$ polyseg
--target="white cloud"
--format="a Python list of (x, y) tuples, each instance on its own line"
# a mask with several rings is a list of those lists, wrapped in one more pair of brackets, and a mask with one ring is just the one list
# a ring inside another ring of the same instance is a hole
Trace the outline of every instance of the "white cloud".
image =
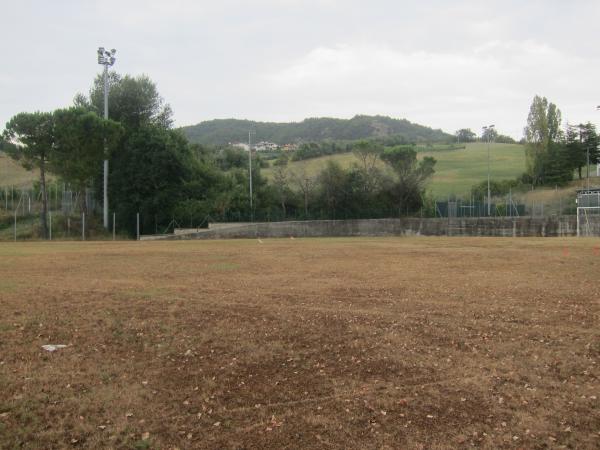
[(362, 0), (227, 0), (217, 1), (202, 0), (60, 1), (23, 0), (6, 4), (0, 16), (0, 28), (15, 39), (0, 41), (4, 63), (0, 77), (0, 125), (20, 111), (48, 110), (69, 104), (76, 92), (86, 91), (99, 70), (95, 62), (95, 48), (100, 45), (118, 48), (116, 70), (125, 73), (150, 75), (173, 108), (178, 126), (218, 117), (237, 117), (264, 120), (299, 120), (308, 116), (351, 116), (358, 113), (387, 114), (451, 131), (462, 126), (474, 128), (494, 121), (500, 130), (519, 138), (531, 99), (536, 94), (545, 95), (562, 109), (564, 117), (572, 121), (594, 120), (600, 96), (594, 89), (600, 76), (600, 56), (597, 49), (597, 24), (600, 17), (600, 1), (584, 0), (569, 3), (556, 0), (422, 1)]
[(383, 113), (442, 127), (450, 131), (466, 125), (476, 129), (484, 123), (497, 120), (500, 131), (520, 137), (523, 119), (514, 120), (515, 103), (522, 104), (521, 117), (526, 116), (528, 103), (535, 94), (550, 91), (555, 94), (568, 79), (574, 81), (572, 75), (584, 73), (586, 61), (581, 58), (564, 54), (548, 45), (530, 40), (519, 42), (513, 41), (501, 42), (496, 40), (484, 43), (468, 51), (439, 53), (421, 50), (410, 52), (393, 49), (386, 45), (367, 43), (356, 45), (348, 44), (316, 48), (288, 65), (263, 76), (277, 95), (304, 98), (302, 110), (311, 110), (311, 103), (316, 103), (322, 112), (341, 113), (346, 116), (358, 113)]

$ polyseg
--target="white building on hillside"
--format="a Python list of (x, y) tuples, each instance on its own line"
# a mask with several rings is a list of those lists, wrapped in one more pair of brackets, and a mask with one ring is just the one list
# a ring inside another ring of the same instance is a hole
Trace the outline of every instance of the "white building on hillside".
[(257, 143), (253, 148), (257, 151), (274, 151), (278, 149), (279, 145), (272, 142), (262, 141)]

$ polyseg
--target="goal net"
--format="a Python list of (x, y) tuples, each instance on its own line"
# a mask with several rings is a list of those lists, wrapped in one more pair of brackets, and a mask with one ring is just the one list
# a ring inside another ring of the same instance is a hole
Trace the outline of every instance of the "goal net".
[(589, 206), (585, 207), (577, 207), (577, 237), (600, 237), (600, 206)]

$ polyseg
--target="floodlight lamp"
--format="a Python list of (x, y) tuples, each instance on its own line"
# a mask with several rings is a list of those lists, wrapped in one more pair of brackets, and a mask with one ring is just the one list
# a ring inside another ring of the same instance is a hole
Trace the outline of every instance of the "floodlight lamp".
[(111, 49), (111, 53), (114, 55), (116, 53), (116, 49), (112, 48), (114, 49)]
[(99, 47), (97, 51), (99, 53), (97, 54), (102, 54), (104, 51), (105, 50), (104, 47)]

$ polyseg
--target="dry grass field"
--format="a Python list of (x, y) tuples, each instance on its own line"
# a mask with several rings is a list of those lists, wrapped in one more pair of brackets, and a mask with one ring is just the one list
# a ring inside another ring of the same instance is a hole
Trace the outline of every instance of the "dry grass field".
[(39, 173), (36, 171), (27, 171), (16, 162), (0, 151), (0, 187), (4, 189), (12, 186), (16, 189), (23, 188), (29, 188), (33, 185), (33, 181), (39, 179)]
[[(6, 243), (0, 245), (0, 448), (140, 448), (359, 448), (402, 449), (491, 448), (562, 448), (591, 449), (600, 447), (600, 241), (581, 239), (372, 238), (166, 242), (70, 243)], [(40, 347), (45, 344), (67, 344), (66, 348), (50, 353)]]

